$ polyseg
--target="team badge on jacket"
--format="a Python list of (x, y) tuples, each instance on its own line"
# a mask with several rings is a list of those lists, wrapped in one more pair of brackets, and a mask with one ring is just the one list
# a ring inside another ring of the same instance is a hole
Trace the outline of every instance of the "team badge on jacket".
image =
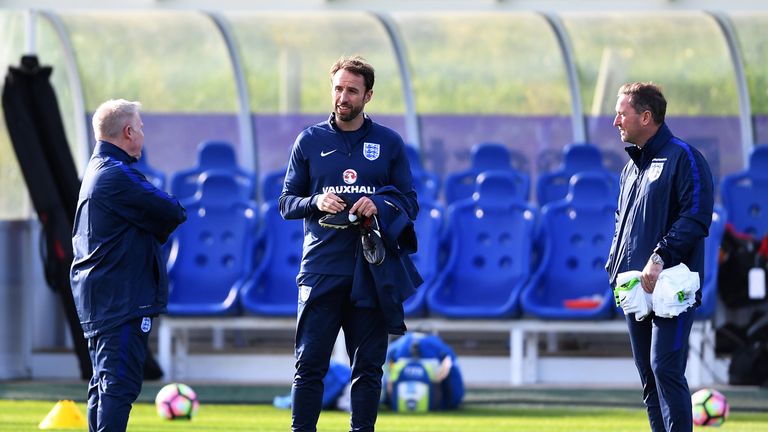
[(380, 144), (374, 143), (364, 142), (363, 150), (363, 154), (365, 158), (372, 161), (377, 159), (380, 154)]
[(648, 175), (648, 181), (653, 182), (659, 178), (663, 170), (664, 164), (664, 160), (659, 162), (652, 162), (649, 168)]
[(312, 287), (310, 286), (304, 285), (300, 285), (299, 288), (299, 298), (302, 303), (306, 303), (308, 300), (311, 293)]
[(147, 317), (143, 317), (142, 319), (141, 326), (141, 331), (145, 333), (148, 333), (151, 329), (151, 318)]

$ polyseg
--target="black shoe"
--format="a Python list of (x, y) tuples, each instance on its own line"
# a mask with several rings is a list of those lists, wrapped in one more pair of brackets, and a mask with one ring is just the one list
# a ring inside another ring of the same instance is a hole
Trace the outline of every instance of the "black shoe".
[(345, 208), (340, 212), (333, 214), (327, 214), (321, 217), (319, 221), (320, 225), (326, 228), (345, 229), (349, 227), (360, 223), (360, 219), (355, 215), (349, 213), (350, 204), (345, 197), (341, 197), (345, 204)]
[(361, 235), (361, 239), (363, 247), (363, 253), (367, 262), (374, 265), (379, 265), (385, 260), (386, 254), (386, 248), (382, 239), (380, 227), (377, 216), (374, 215), (369, 218), (365, 218), (360, 226)]

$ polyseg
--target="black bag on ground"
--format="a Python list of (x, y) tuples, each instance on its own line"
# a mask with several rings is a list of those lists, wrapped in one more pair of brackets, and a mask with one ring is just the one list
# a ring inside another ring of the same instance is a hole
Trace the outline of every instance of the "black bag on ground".
[(768, 385), (768, 314), (761, 312), (754, 312), (749, 324), (743, 330), (744, 343), (734, 349), (729, 368), (729, 383), (733, 385), (757, 385), (764, 386)]
[(756, 341), (736, 349), (732, 356), (728, 372), (729, 380), (729, 384), (734, 385), (757, 385), (764, 386), (768, 385), (768, 344), (763, 341)]
[(744, 326), (739, 326), (733, 323), (725, 323), (716, 329), (715, 338), (715, 350), (716, 354), (721, 355), (731, 354), (739, 348), (747, 344), (746, 327)]

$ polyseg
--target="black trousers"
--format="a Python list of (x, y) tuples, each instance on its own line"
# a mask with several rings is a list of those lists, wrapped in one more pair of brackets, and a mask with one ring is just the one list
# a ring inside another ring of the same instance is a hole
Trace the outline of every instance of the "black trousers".
[(352, 277), (314, 274), (303, 274), (297, 278), (299, 286), (299, 300), (295, 350), (296, 358), (296, 371), (292, 387), (292, 432), (315, 432), (322, 405), (323, 387), (322, 381), (328, 369), (331, 355), (340, 329), (344, 330), (347, 352), (351, 360), (352, 375), (351, 400), (351, 431), (374, 431), (381, 391), (383, 367), (386, 356), (388, 335), (381, 311), (377, 308), (367, 308), (355, 307), (350, 300)]

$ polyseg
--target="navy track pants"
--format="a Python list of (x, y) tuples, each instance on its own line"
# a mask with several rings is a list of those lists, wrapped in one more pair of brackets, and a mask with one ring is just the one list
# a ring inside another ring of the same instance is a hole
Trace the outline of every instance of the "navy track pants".
[(633, 314), (626, 315), (634, 360), (638, 370), (643, 388), (643, 394), (652, 432), (667, 432), (692, 431), (692, 417), (691, 396), (685, 374), (689, 345), (689, 337), (693, 321), (693, 308), (673, 318), (660, 318), (653, 314), (638, 323)]
[(143, 380), (143, 370), (148, 344), (148, 339), (152, 322), (151, 318), (136, 318), (87, 340), (89, 352), (93, 366), (93, 374), (89, 384), (88, 395), (88, 416), (89, 432), (125, 432), (132, 405), (140, 393)]
[(344, 330), (346, 349), (352, 364), (351, 411), (351, 432), (373, 432), (376, 421), (381, 392), (382, 377), (388, 341), (388, 335), (381, 311), (377, 308), (354, 307), (350, 299), (352, 276), (304, 274), (299, 276), (299, 302), (295, 349), (296, 361), (296, 370), (292, 387), (292, 432), (315, 432), (322, 405), (323, 387), (322, 380), (328, 370), (330, 359), (340, 328)]

